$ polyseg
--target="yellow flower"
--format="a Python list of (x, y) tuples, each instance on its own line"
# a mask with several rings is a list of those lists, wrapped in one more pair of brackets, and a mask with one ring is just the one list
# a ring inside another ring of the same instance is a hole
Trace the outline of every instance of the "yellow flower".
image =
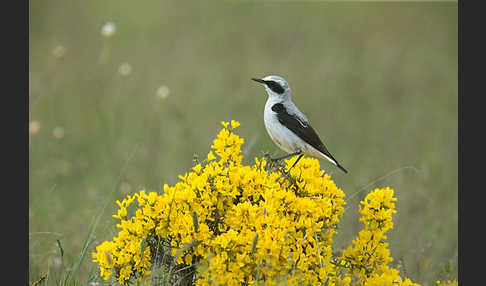
[(129, 280), (130, 277), (132, 273), (132, 267), (131, 265), (127, 265), (123, 267), (122, 267), (120, 271), (120, 275), (118, 279), (118, 280), (120, 284), (124, 284), (125, 282), (125, 281)]
[(216, 158), (211, 150), (208, 154), (207, 159), (209, 161), (216, 159)]
[[(252, 165), (242, 165), (241, 146), (245, 141), (232, 131), (241, 124), (231, 119), (231, 130), (228, 122), (220, 122), (224, 127), (213, 141), (207, 160), (194, 166), (190, 172), (179, 176), (180, 181), (173, 186), (164, 185), (162, 194), (143, 190), (116, 203), (120, 207), (113, 217), (119, 220), (117, 226), (120, 230), (114, 238), (99, 245), (93, 253), (93, 261), (99, 264), (100, 274), (105, 280), (114, 275), (123, 286), (134, 280), (142, 281), (150, 275), (154, 257), (163, 254), (172, 255), (174, 262), (183, 268), (198, 263), (196, 285), (255, 285), (257, 281), (267, 285), (298, 285), (304, 280), (309, 285), (348, 285), (355, 280), (360, 285), (417, 285), (399, 275), (399, 271), (387, 265), (392, 261), (385, 233), (393, 227), (392, 218), (395, 208), (393, 190), (388, 188), (372, 190), (360, 204), (361, 221), (365, 226), (340, 257), (333, 255), (333, 239), (346, 204), (344, 192), (336, 186), (329, 175), (321, 170), (318, 159), (304, 157), (287, 173), (298, 156), (285, 160), (282, 167), (267, 165), (265, 158), (255, 158)], [(133, 204), (136, 210), (132, 217), (127, 217), (127, 208)]]
[(452, 280), (443, 281), (437, 280), (436, 283), (437, 285), (442, 286), (458, 286), (458, 282), (459, 281), (455, 280), (450, 281)]
[(198, 164), (192, 168), (196, 173), (200, 173), (202, 168), (201, 164)]
[(232, 129), (238, 128), (236, 127), (240, 126), (240, 123), (238, 121), (232, 120), (231, 119), (231, 123)]

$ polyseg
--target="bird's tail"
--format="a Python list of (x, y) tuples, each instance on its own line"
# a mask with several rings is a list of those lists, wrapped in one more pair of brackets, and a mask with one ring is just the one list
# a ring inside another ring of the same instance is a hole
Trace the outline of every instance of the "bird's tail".
[(348, 173), (348, 171), (338, 163), (336, 161), (336, 166), (340, 169), (345, 173)]
[(324, 154), (322, 154), (324, 157), (326, 159), (336, 166), (340, 169), (345, 173), (348, 173), (348, 171), (335, 160), (335, 159)]

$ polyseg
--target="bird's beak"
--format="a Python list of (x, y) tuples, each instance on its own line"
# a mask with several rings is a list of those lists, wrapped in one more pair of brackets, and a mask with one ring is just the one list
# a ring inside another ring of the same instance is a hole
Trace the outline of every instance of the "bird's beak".
[(252, 78), (252, 80), (253, 80), (260, 83), (265, 84), (266, 84), (264, 80), (256, 78)]

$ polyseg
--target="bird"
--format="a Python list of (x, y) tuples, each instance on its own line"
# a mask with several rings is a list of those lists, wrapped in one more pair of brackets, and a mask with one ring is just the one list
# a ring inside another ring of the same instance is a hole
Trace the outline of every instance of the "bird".
[(293, 165), (305, 154), (311, 156), (326, 159), (345, 173), (349, 173), (331, 154), (323, 143), (319, 136), (310, 124), (307, 116), (298, 109), (291, 99), (291, 90), (289, 85), (283, 77), (275, 75), (270, 75), (263, 78), (250, 78), (259, 83), (263, 84), (268, 95), (264, 110), (264, 122), (267, 132), (275, 144), (281, 149), (289, 154), (275, 160), (291, 157), (296, 155), (300, 155)]

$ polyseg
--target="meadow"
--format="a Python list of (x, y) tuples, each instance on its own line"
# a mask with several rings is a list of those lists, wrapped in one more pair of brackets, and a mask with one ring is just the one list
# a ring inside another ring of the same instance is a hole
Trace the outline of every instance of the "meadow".
[[(393, 264), (415, 282), (434, 286), (436, 280), (457, 279), (458, 235), (458, 22), (456, 2), (379, 2), (215, 1), (190, 3), (146, 0), (141, 4), (126, 0), (84, 1), (29, 1), (29, 279), (32, 283), (48, 275), (47, 285), (104, 283), (91, 256), (94, 247), (117, 234), (113, 215), (117, 208), (116, 201), (143, 188), (161, 193), (163, 184), (175, 185), (180, 174), (190, 171), (195, 157), (205, 157), (220, 128), (220, 121), (239, 120), (238, 134), (246, 140), (242, 147), (245, 163), (268, 152), (275, 156), (283, 154), (269, 138), (263, 124), (263, 109), (267, 94), (251, 78), (275, 74), (285, 77), (292, 89), (294, 102), (304, 111), (330, 151), (350, 173), (345, 174), (324, 160), (320, 163), (346, 195), (347, 208), (339, 225), (336, 243), (344, 247), (360, 230), (358, 204), (372, 188), (388, 186), (395, 190), (397, 209), (389, 239)], [(101, 28), (108, 23), (114, 23), (113, 35)]]

